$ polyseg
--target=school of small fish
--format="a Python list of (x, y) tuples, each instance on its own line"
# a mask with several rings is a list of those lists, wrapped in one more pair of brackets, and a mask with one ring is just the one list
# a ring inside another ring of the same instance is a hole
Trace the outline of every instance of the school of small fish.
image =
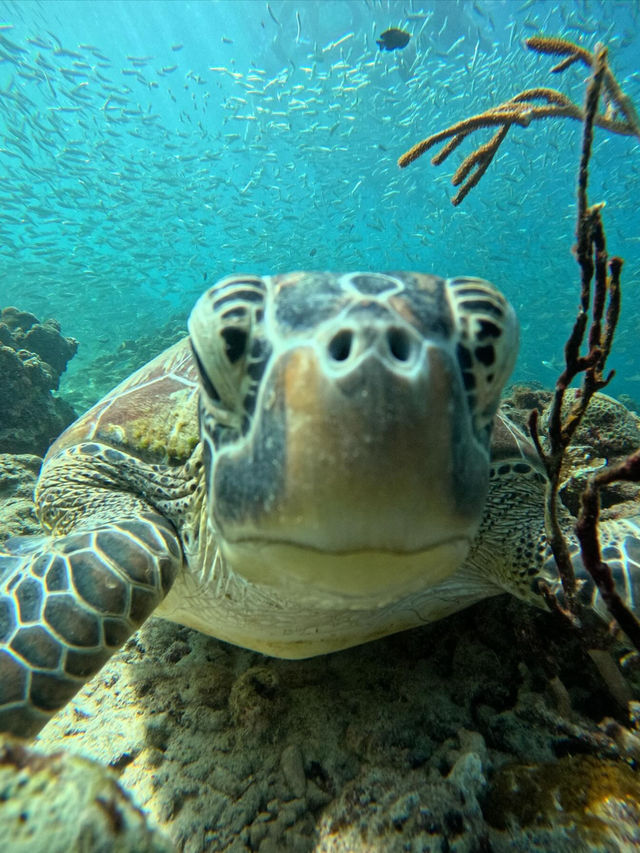
[[(426, 157), (402, 172), (396, 158), (420, 138), (534, 85), (555, 86), (580, 103), (587, 71), (578, 65), (556, 78), (548, 73), (553, 62), (526, 52), (521, 41), (532, 33), (559, 34), (592, 47), (598, 39), (609, 44), (611, 62), (625, 91), (640, 105), (640, 6), (596, 0), (561, 2), (474, 0), (312, 0), (305, 2), (224, 0), (216, 4), (110, 2), (93, 8), (109, 17), (103, 37), (83, 21), (83, 3), (7, 2), (0, 3), (0, 302), (58, 318), (81, 343), (77, 366), (163, 324), (171, 314), (188, 311), (195, 298), (214, 278), (235, 271), (265, 273), (293, 268), (370, 269), (415, 268), (447, 275), (474, 274), (493, 279), (517, 306), (523, 329), (521, 376), (549, 382), (548, 364), (559, 355), (578, 295), (577, 271), (570, 251), (575, 223), (574, 187), (580, 124), (563, 120), (513, 130), (483, 180), (458, 209), (452, 209), (450, 177), (458, 162), (434, 168)], [(608, 200), (605, 220), (611, 251), (625, 257), (623, 318), (616, 348), (619, 370), (638, 376), (637, 318), (640, 314), (640, 261), (640, 214), (635, 200), (640, 184), (640, 147), (635, 140), (597, 132), (591, 198)], [(153, 11), (164, 14), (163, 31), (141, 23)], [(462, 147), (460, 158), (489, 136), (475, 133)], [(132, 17), (140, 25), (134, 42), (128, 25)], [(121, 15), (122, 40), (113, 40)]]

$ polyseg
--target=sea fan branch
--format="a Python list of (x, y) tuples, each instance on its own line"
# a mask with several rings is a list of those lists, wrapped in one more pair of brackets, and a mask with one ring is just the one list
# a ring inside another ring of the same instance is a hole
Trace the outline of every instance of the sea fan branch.
[[(418, 142), (398, 159), (398, 165), (403, 169), (434, 146), (449, 140), (432, 159), (432, 165), (439, 165), (452, 153), (469, 134), (480, 128), (502, 126), (489, 142), (481, 145), (468, 155), (454, 175), (452, 183), (460, 188), (451, 201), (456, 207), (480, 180), (512, 125), (528, 126), (532, 121), (548, 118), (566, 117), (585, 122), (585, 111), (556, 89), (538, 87), (521, 92), (510, 99), (477, 115), (462, 120)], [(622, 91), (606, 61), (606, 51), (593, 53), (582, 47), (563, 39), (532, 37), (525, 42), (529, 48), (539, 53), (568, 56), (551, 70), (556, 73), (579, 61), (594, 69), (597, 55), (603, 54), (604, 65), (600, 89), (604, 88), (607, 95), (607, 106), (604, 113), (598, 112), (597, 106), (590, 123), (618, 134), (640, 137), (640, 123), (631, 100)], [(624, 120), (615, 117), (617, 113), (622, 113)], [(539, 100), (547, 102), (543, 104), (532, 103)]]

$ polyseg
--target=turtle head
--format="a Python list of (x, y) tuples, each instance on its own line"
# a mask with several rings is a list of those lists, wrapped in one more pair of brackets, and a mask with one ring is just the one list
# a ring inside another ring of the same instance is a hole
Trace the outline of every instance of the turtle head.
[(191, 342), (201, 381), (199, 412), (207, 481), (209, 517), (222, 554), (232, 569), (251, 582), (276, 588), (281, 595), (355, 607), (382, 604), (440, 582), (463, 562), (479, 525), (488, 488), (491, 427), (502, 387), (512, 369), (517, 349), (517, 325), (513, 309), (490, 283), (476, 278), (445, 279), (416, 273), (347, 273), (298, 272), (271, 277), (233, 276), (221, 280), (199, 299), (189, 319)]

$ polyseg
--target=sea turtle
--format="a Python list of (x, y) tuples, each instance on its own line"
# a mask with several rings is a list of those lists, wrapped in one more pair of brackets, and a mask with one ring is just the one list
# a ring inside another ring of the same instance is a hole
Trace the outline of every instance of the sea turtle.
[[(517, 323), (512, 307), (490, 283), (470, 276), (450, 279), (409, 272), (341, 274), (298, 272), (265, 277), (236, 275), (222, 279), (199, 299), (189, 319), (190, 338), (179, 342), (128, 378), (63, 433), (48, 451), (36, 490), (36, 505), (47, 535), (10, 540), (0, 559), (0, 728), (24, 735), (37, 731), (152, 612), (226, 640), (270, 655), (299, 658), (337, 650), (436, 619), (503, 590), (542, 605), (536, 582), (542, 575), (558, 585), (543, 531), (544, 476), (528, 439), (498, 409), (501, 390), (512, 369), (517, 349)], [(638, 592), (640, 572), (640, 526), (636, 518), (603, 524), (602, 536), (631, 603)], [(578, 572), (583, 574), (574, 539), (570, 541)]]

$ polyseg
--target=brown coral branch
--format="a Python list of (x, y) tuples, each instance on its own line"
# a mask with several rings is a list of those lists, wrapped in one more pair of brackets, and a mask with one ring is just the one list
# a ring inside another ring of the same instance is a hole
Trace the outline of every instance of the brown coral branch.
[[(581, 290), (580, 309), (565, 347), (565, 368), (557, 381), (548, 423), (549, 452), (541, 455), (548, 479), (545, 497), (545, 525), (548, 541), (558, 567), (568, 611), (577, 615), (578, 611), (575, 574), (567, 542), (558, 517), (559, 488), (561, 471), (565, 453), (595, 391), (602, 387), (601, 375), (594, 372), (596, 362), (601, 361), (600, 338), (600, 326), (606, 291), (606, 266), (593, 263), (592, 253), (603, 255), (606, 263), (606, 248), (598, 207), (587, 208), (588, 165), (593, 141), (593, 128), (602, 84), (606, 53), (602, 50), (600, 63), (589, 81), (585, 100), (583, 136), (578, 185), (577, 258), (581, 271)], [(586, 373), (581, 394), (563, 422), (562, 415), (565, 393), (574, 378), (585, 369)], [(580, 357), (580, 351), (586, 330), (591, 302), (591, 283), (597, 266), (589, 341), (591, 345), (586, 357)], [(540, 452), (540, 443), (537, 433), (537, 421), (531, 422), (533, 439)]]
[(623, 262), (622, 258), (615, 256), (610, 259), (609, 264), (610, 274), (608, 285), (609, 301), (605, 320), (604, 341), (602, 345), (602, 352), (601, 371), (604, 370), (605, 363), (611, 350), (614, 335), (620, 311), (620, 279)]
[[(579, 60), (592, 69), (595, 69), (598, 51), (598, 45), (594, 53), (571, 42), (559, 38), (537, 37), (531, 37), (525, 42), (528, 47), (536, 52), (555, 55), (568, 55), (567, 59), (552, 68), (552, 72), (562, 71), (570, 65)], [(611, 100), (623, 114), (632, 130), (632, 134), (640, 138), (640, 122), (634, 106), (630, 98), (624, 94), (611, 70), (605, 62), (603, 84)]]
[[(509, 100), (480, 114), (465, 119), (416, 143), (398, 159), (399, 168), (405, 168), (431, 148), (449, 138), (462, 135), (455, 145), (443, 150), (433, 158), (432, 163), (439, 166), (446, 158), (468, 134), (480, 128), (516, 124), (526, 128), (532, 121), (550, 117), (566, 117), (581, 121), (584, 119), (582, 109), (561, 93), (550, 89), (535, 89), (520, 93)], [(621, 135), (633, 135), (633, 131), (628, 124), (599, 114), (595, 122), (598, 126)], [(547, 106), (529, 106), (524, 109), (521, 102), (531, 100), (536, 97), (544, 97), (548, 102)]]
[(575, 54), (569, 56), (564, 60), (551, 68), (551, 73), (557, 73), (561, 72), (565, 70), (579, 60), (579, 56)]
[[(558, 519), (558, 494), (560, 475), (565, 453), (593, 395), (610, 381), (613, 371), (605, 378), (603, 373), (611, 347), (620, 310), (620, 278), (623, 262), (618, 256), (608, 260), (605, 235), (601, 217), (602, 204), (589, 206), (587, 194), (589, 164), (593, 140), (593, 130), (606, 69), (606, 48), (600, 48), (596, 55), (585, 98), (583, 136), (579, 171), (576, 257), (581, 270), (581, 291), (579, 312), (565, 347), (565, 368), (557, 381), (548, 424), (549, 451), (544, 453), (538, 432), (537, 411), (531, 413), (529, 424), (532, 438), (547, 472), (548, 480), (545, 498), (545, 525), (548, 539), (561, 577), (567, 608), (563, 615), (568, 615), (573, 623), (580, 620), (580, 609), (576, 593), (575, 575), (567, 544)], [(598, 534), (599, 508), (599, 488), (618, 479), (640, 480), (640, 450), (621, 464), (601, 471), (591, 478), (581, 497), (581, 511), (575, 531), (580, 542), (583, 564), (592, 577), (609, 612), (636, 647), (640, 650), (640, 623), (626, 606), (617, 592), (610, 568), (602, 559)], [(581, 372), (585, 373), (580, 394), (563, 420), (562, 414), (565, 392), (574, 378)], [(580, 355), (591, 312), (586, 355)]]
[(590, 68), (593, 63), (593, 56), (590, 51), (576, 44), (564, 39), (551, 37), (535, 36), (525, 39), (525, 45), (536, 52), (553, 55), (566, 55), (574, 61), (581, 60)]
[(490, 164), (501, 143), (509, 131), (509, 125), (503, 125), (488, 142), (478, 148), (464, 160), (452, 178), (452, 185), (457, 186), (463, 182), (471, 170), (475, 168), (475, 172), (469, 177), (452, 200), (452, 205), (457, 206), (478, 182)]
[(468, 134), (472, 132), (473, 129), (469, 129), (461, 132), (451, 138), (436, 155), (432, 159), (431, 164), (438, 165), (444, 161), (464, 140)]
[(444, 140), (461, 133), (465, 135), (481, 127), (490, 127), (505, 124), (505, 118), (508, 123), (516, 123), (526, 127), (530, 123), (529, 110), (524, 117), (515, 111), (507, 114), (500, 111), (501, 107), (497, 107), (459, 122), (444, 130), (439, 132), (416, 144), (399, 158), (398, 165), (403, 169), (431, 148)]
[[(454, 175), (453, 182), (456, 187), (465, 179), (459, 175), (469, 176), (451, 202), (457, 206), (483, 175), (511, 125), (515, 124), (525, 127), (535, 120), (564, 117), (585, 122), (585, 112), (560, 91), (543, 87), (522, 91), (505, 102), (461, 121), (418, 142), (398, 158), (398, 166), (403, 169), (434, 146), (449, 140), (432, 159), (432, 165), (439, 165), (454, 151), (469, 134), (480, 128), (501, 125), (504, 131), (495, 133), (491, 140), (475, 149), (463, 162)], [(609, 109), (603, 114), (596, 109), (590, 124), (621, 135), (634, 135), (640, 138), (640, 126), (632, 102), (624, 95), (607, 64), (605, 51), (602, 83), (611, 101), (625, 117), (625, 122), (611, 115)], [(567, 56), (565, 60), (554, 67), (553, 72), (561, 71), (580, 60), (591, 68), (595, 66), (596, 56), (584, 48), (562, 39), (533, 37), (525, 43), (536, 52)], [(537, 100), (544, 100), (545, 104), (533, 104)]]
[(557, 90), (544, 87), (537, 87), (535, 88), (526, 90), (514, 96), (508, 103), (518, 103), (524, 101), (529, 101), (539, 99), (545, 100), (549, 103), (570, 107), (580, 112), (580, 108), (576, 105), (565, 95)]
[[(546, 470), (548, 479), (545, 497), (545, 525), (548, 541), (558, 567), (568, 611), (577, 615), (576, 580), (570, 553), (558, 516), (559, 484), (565, 452), (582, 418), (597, 384), (587, 372), (581, 395), (563, 422), (562, 415), (565, 393), (574, 378), (585, 369), (589, 370), (600, 356), (600, 350), (592, 347), (585, 358), (581, 358), (580, 351), (586, 330), (591, 301), (591, 283), (595, 267), (592, 258), (595, 221), (599, 222), (599, 209), (587, 208), (588, 165), (593, 139), (593, 128), (602, 81), (602, 68), (590, 78), (585, 101), (583, 139), (578, 185), (577, 258), (581, 271), (581, 292), (580, 309), (565, 347), (565, 368), (557, 381), (548, 422), (549, 451), (542, 454), (535, 416), (530, 419), (531, 433)], [(603, 299), (606, 292), (606, 277), (595, 280), (596, 301)], [(599, 237), (600, 249), (606, 251), (603, 244), (604, 236), (600, 222)], [(598, 321), (593, 314), (591, 337), (598, 337), (594, 329)], [(603, 63), (607, 57), (603, 53)]]

